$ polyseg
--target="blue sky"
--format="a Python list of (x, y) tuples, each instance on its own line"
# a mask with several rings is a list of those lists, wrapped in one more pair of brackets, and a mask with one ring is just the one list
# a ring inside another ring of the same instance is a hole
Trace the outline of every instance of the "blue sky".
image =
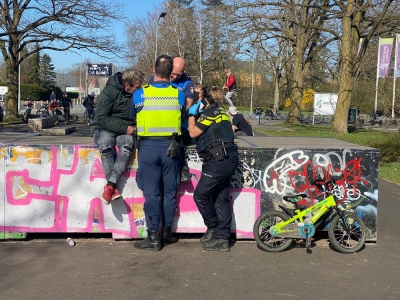
[[(53, 65), (57, 71), (65, 71), (73, 64), (88, 59), (92, 62), (106, 62), (104, 58), (100, 58), (95, 55), (85, 51), (81, 51), (81, 55), (68, 51), (64, 52), (52, 51), (46, 51), (46, 53), (50, 55)], [(130, 19), (138, 17), (142, 17), (146, 15), (147, 11), (153, 11), (154, 7), (160, 7), (160, 13), (162, 10), (162, 6), (163, 0), (118, 0), (123, 3), (126, 10), (121, 12), (121, 14)], [(124, 21), (120, 21), (116, 20), (114, 25), (114, 29), (117, 34), (117, 38), (120, 43), (125, 43), (124, 30)], [(120, 61), (112, 61), (110, 62), (116, 65), (120, 65), (124, 63)]]

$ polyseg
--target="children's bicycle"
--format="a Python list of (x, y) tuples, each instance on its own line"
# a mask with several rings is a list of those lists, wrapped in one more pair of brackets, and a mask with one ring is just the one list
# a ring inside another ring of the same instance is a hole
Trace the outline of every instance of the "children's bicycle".
[(327, 181), (319, 179), (312, 184), (327, 197), (313, 206), (306, 206), (307, 200), (307, 195), (303, 194), (288, 196), (284, 196), (283, 200), (294, 206), (294, 213), (284, 206), (278, 205), (283, 211), (273, 210), (269, 211), (259, 216), (254, 225), (253, 231), (255, 240), (260, 249), (270, 252), (280, 252), (288, 248), (292, 243), (294, 239), (305, 239), (308, 252), (311, 245), (311, 238), (315, 232), (315, 228), (323, 221), (329, 222), (328, 234), (330, 242), (335, 249), (342, 253), (353, 253), (358, 251), (364, 246), (366, 238), (366, 228), (362, 219), (352, 212), (343, 210), (338, 204), (337, 196), (334, 190), (338, 190), (339, 185), (333, 180)]

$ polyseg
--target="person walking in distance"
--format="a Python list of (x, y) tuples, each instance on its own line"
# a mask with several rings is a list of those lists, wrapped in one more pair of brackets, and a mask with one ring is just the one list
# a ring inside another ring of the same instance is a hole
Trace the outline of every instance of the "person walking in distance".
[[(91, 130), (94, 142), (99, 148), (103, 168), (107, 182), (104, 187), (101, 199), (105, 204), (109, 204), (113, 201), (121, 197), (117, 184), (118, 180), (124, 171), (127, 163), (133, 152), (134, 140), (133, 134), (135, 131), (134, 120), (129, 116), (133, 92), (140, 88), (145, 75), (139, 70), (135, 68), (128, 68), (123, 73), (119, 72), (109, 77), (106, 86), (98, 96), (96, 107), (96, 114), (92, 123)], [(119, 151), (117, 152), (115, 146)]]
[(261, 116), (263, 112), (262, 108), (258, 105), (257, 105), (255, 109), (253, 111), (256, 116), (257, 120), (257, 123), (260, 124), (260, 122)]
[(88, 121), (87, 125), (90, 126), (94, 116), (94, 111), (95, 105), (94, 100), (95, 94), (92, 90), (92, 92), (90, 92), (83, 103), (87, 111), (87, 115)]
[(64, 113), (65, 123), (66, 125), (69, 124), (70, 112), (70, 108), (73, 108), (72, 101), (70, 97), (69, 98), (68, 93), (64, 93), (61, 103), (62, 103), (62, 105)]
[(203, 111), (198, 110), (201, 102), (192, 106), (189, 110), (189, 132), (191, 137), (196, 139), (198, 154), (203, 160), (201, 177), (194, 191), (193, 197), (196, 204), (207, 228), (206, 232), (200, 240), (203, 245), (203, 249), (209, 251), (230, 251), (229, 239), (231, 231), (232, 217), (232, 210), (230, 198), (230, 185), (231, 177), (234, 173), (239, 163), (238, 152), (237, 146), (234, 143), (234, 137), (229, 116), (225, 112), (217, 103), (222, 100), (223, 94), (218, 98), (218, 89), (203, 87), (202, 93), (206, 103)]
[[(171, 232), (175, 214), (177, 208), (176, 195), (180, 182), (180, 172), (183, 152), (180, 145), (182, 118), (185, 112), (185, 94), (171, 84), (170, 79), (173, 67), (173, 61), (171, 57), (166, 55), (161, 55), (156, 60), (154, 71), (154, 82), (143, 87), (133, 94), (133, 104), (130, 109), (130, 117), (136, 119), (137, 127), (137, 135), (139, 139), (137, 182), (138, 187), (142, 190), (145, 200), (144, 207), (145, 218), (148, 231), (148, 236), (144, 240), (133, 243), (135, 248), (154, 251), (160, 251), (164, 246), (178, 241), (177, 237), (173, 236)], [(159, 232), (160, 224), (163, 229), (161, 236)]]
[(234, 106), (233, 103), (232, 99), (236, 91), (237, 86), (235, 77), (232, 73), (231, 69), (230, 68), (226, 68), (225, 71), (226, 78), (226, 82), (223, 88), (226, 91), (225, 100), (228, 102), (229, 106)]

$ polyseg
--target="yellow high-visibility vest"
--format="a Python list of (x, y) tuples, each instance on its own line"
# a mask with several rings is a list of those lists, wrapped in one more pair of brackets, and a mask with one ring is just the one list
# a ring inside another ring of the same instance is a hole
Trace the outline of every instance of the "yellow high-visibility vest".
[(150, 136), (154, 137), (161, 136), (172, 136), (172, 133), (176, 132), (181, 136), (181, 109), (178, 98), (179, 90), (172, 86), (160, 88), (148, 85), (143, 87), (144, 95), (144, 101), (142, 110), (137, 113), (137, 135), (143, 137)]

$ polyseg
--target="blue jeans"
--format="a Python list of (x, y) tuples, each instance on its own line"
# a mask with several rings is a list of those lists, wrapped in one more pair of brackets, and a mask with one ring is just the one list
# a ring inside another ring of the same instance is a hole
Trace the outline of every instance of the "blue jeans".
[[(127, 163), (131, 155), (132, 155), (134, 142), (133, 135), (121, 135), (102, 129), (96, 129), (93, 135), (93, 140), (96, 145), (98, 145), (101, 155), (101, 159), (103, 168), (107, 181), (116, 184), (119, 178), (124, 171)], [(119, 150), (117, 155), (115, 146), (117, 146)]]
[(170, 142), (169, 140), (141, 140), (138, 155), (138, 167), (136, 180), (138, 186), (143, 192), (145, 200), (144, 209), (147, 227), (151, 231), (158, 231), (160, 224), (164, 227), (172, 227), (177, 207), (176, 194), (180, 184), (180, 174), (182, 158), (181, 157), (183, 151), (181, 150), (181, 154), (175, 157), (170, 157), (166, 155), (166, 151)]

